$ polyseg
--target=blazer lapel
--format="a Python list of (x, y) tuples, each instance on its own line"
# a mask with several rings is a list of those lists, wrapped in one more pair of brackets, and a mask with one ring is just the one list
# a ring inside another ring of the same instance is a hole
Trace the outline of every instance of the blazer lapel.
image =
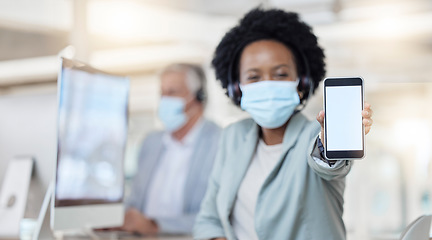
[(289, 122), (284, 134), (283, 145), (283, 152), (278, 162), (274, 168), (272, 170), (265, 180), (260, 190), (261, 191), (267, 186), (276, 175), (280, 168), (283, 162), (286, 157), (289, 150), (296, 144), (297, 140), (305, 125), (307, 121), (306, 117), (305, 117), (300, 113), (298, 113), (291, 117), (290, 122)]
[(196, 191), (196, 185), (197, 181), (200, 181), (198, 173), (200, 173), (200, 171), (208, 161), (201, 158), (208, 155), (203, 152), (206, 146), (208, 146), (209, 142), (205, 135), (207, 127), (207, 120), (203, 119), (204, 123), (194, 144), (194, 147), (190, 162), (188, 171), (188, 175), (186, 179), (186, 183), (184, 187), (184, 202), (183, 211), (184, 213), (189, 212), (193, 209), (190, 208), (193, 202), (193, 199), (196, 198), (195, 189)]
[(235, 163), (230, 167), (234, 168), (229, 173), (224, 181), (228, 183), (223, 186), (230, 186), (224, 189), (227, 199), (226, 203), (228, 204), (222, 209), (226, 209), (228, 216), (229, 216), (233, 208), (237, 193), (241, 183), (247, 170), (256, 148), (258, 140), (258, 126), (254, 123), (251, 128), (244, 137), (243, 143), (239, 145), (237, 149), (233, 149), (234, 153), (231, 155), (233, 159), (230, 159), (230, 162), (235, 161)]
[[(221, 217), (226, 219), (227, 223), (229, 223), (229, 218), (233, 208), (240, 185), (248, 169), (250, 163), (255, 152), (258, 141), (258, 136), (259, 130), (258, 126), (255, 122), (244, 137), (242, 143), (237, 145), (235, 148), (228, 149), (227, 151), (233, 151), (227, 154), (231, 159), (226, 162), (232, 163), (228, 166), (230, 169), (226, 174), (221, 185), (222, 187), (218, 196), (219, 213)], [(284, 147), (282, 156), (278, 165), (280, 165), (286, 154), (295, 144), (299, 135), (307, 122), (305, 117), (301, 114), (296, 114), (291, 119), (285, 132), (283, 142)], [(276, 171), (274, 168), (270, 175), (274, 175)], [(269, 178), (263, 183), (267, 184)], [(228, 231), (233, 231), (229, 227)]]
[(290, 149), (294, 146), (296, 142), (299, 137), (299, 135), (303, 129), (307, 121), (306, 117), (300, 113), (296, 113), (289, 122), (284, 134), (283, 145), (284, 146), (283, 151), (283, 156), (285, 156), (289, 149)]

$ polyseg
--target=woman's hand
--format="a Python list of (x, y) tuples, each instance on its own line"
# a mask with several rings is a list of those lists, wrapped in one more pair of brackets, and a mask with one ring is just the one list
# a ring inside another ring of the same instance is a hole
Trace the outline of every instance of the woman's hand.
[[(369, 104), (365, 102), (364, 109), (362, 112), (363, 122), (364, 127), (365, 125), (365, 134), (368, 134), (370, 130), (373, 123), (372, 117), (373, 113), (370, 104)], [(316, 118), (319, 123), (320, 123), (321, 127), (321, 139), (323, 142), (324, 145), (324, 118), (325, 114), (323, 110), (321, 110), (317, 116)]]

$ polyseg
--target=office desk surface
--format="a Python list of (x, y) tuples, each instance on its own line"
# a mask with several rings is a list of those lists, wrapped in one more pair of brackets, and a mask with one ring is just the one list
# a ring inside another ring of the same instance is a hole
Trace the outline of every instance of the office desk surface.
[[(193, 236), (132, 236), (112, 237), (98, 236), (98, 238), (96, 239), (103, 240), (193, 240)], [(57, 238), (60, 240), (89, 240), (93, 238), (89, 237), (68, 237), (66, 236), (62, 238)], [(1, 238), (0, 236), (0, 240), (19, 240), (19, 238)], [(53, 238), (52, 240), (57, 240)]]
[[(192, 240), (194, 239), (190, 236), (152, 236), (154, 237), (146, 236), (135, 236), (131, 237), (127, 236), (128, 237), (120, 237), (116, 238), (106, 237), (101, 237), (98, 239), (103, 240)], [(85, 240), (90, 239), (92, 238), (87, 238), (79, 237), (81, 238), (71, 237), (65, 237), (61, 239), (64, 240)]]
[[(125, 233), (118, 234), (114, 233), (114, 234), (108, 232), (106, 233), (97, 233), (96, 235), (97, 239), (104, 240), (193, 240), (193, 236), (181, 235), (169, 235), (149, 236), (143, 236), (128, 234), (123, 234)], [(83, 240), (90, 239), (92, 238), (86, 237), (69, 236), (65, 236), (61, 239), (64, 240)]]
[(119, 240), (193, 240), (193, 238), (191, 236), (187, 237), (186, 236), (182, 236), (176, 237), (178, 236), (174, 236), (166, 237), (168, 236), (164, 236), (162, 237), (131, 237), (119, 238)]
[[(148, 237), (138, 236), (136, 237), (121, 237), (117, 238), (103, 237), (97, 239), (102, 240), (193, 240), (193, 239), (190, 235), (189, 237), (185, 236), (174, 236)], [(93, 238), (87, 237), (62, 237), (64, 238), (59, 238), (59, 240), (88, 240)], [(17, 238), (0, 238), (0, 240), (20, 240)]]
[[(92, 239), (105, 240), (193, 240), (193, 236), (189, 236), (181, 235), (182, 236), (176, 235), (150, 236), (127, 235), (120, 235), (100, 234), (96, 234), (96, 238), (93, 238), (89, 236), (65, 236), (57, 238), (45, 239), (40, 239), (43, 240), (57, 240), (55, 239), (62, 240), (88, 240)], [(4, 238), (0, 237), (0, 240), (21, 240), (18, 238)], [(29, 240), (32, 238), (23, 238)]]

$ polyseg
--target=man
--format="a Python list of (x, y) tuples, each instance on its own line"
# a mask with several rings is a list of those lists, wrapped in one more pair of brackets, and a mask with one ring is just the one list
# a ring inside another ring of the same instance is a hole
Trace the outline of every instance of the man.
[(220, 129), (217, 125), (203, 118), (206, 97), (205, 90), (205, 76), (202, 68), (196, 65), (182, 63), (169, 66), (161, 72), (161, 98), (158, 111), (159, 117), (166, 130), (150, 134), (143, 142), (139, 155), (139, 168), (133, 183), (131, 195), (127, 202), (127, 209), (123, 230), (145, 234), (170, 233), (191, 233), (195, 217), (199, 210), (201, 201), (205, 193), (208, 179), (212, 168), (218, 144)]

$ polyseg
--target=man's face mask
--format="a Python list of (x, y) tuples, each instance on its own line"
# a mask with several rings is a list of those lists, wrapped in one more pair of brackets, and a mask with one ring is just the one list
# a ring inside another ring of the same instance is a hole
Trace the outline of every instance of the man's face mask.
[(249, 113), (254, 120), (259, 126), (270, 129), (274, 129), (280, 127), (287, 122), (300, 102), (299, 96), (297, 90), (298, 81), (261, 81), (240, 86), (242, 91), (241, 106), (242, 109)]
[(184, 111), (186, 103), (183, 98), (162, 96), (159, 103), (158, 114), (159, 118), (162, 122), (165, 128), (169, 132), (174, 132), (178, 130), (182, 127), (187, 123), (188, 117)]

